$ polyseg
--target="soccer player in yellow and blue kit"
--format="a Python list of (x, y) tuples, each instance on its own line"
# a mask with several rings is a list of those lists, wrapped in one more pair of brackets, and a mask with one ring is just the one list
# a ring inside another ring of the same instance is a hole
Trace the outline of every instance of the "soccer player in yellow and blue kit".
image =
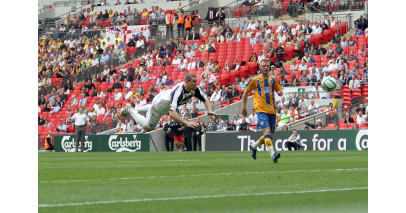
[(261, 73), (255, 77), (251, 78), (243, 94), (242, 101), (242, 114), (247, 117), (246, 102), (247, 104), (248, 94), (254, 89), (254, 107), (258, 117), (257, 126), (262, 130), (264, 135), (255, 143), (250, 145), (250, 148), (252, 152), (252, 157), (256, 160), (256, 148), (262, 144), (265, 144), (270, 152), (273, 162), (277, 163), (280, 157), (280, 153), (275, 153), (272, 142), (275, 129), (276, 125), (276, 118), (277, 108), (275, 103), (274, 92), (276, 92), (279, 96), (283, 96), (283, 88), (279, 84), (275, 76), (269, 76), (270, 68), (270, 59), (263, 59), (259, 66)]

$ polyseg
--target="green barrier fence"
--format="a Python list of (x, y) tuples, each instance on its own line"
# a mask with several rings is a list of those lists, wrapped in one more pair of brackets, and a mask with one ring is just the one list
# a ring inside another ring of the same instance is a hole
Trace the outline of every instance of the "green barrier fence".
[[(338, 150), (342, 151), (347, 150), (368, 150), (368, 130), (330, 130), (316, 131), (318, 130), (306, 131), (298, 131), (298, 132), (305, 151), (319, 151)], [(249, 151), (249, 144), (256, 141), (263, 135), (262, 132), (207, 132), (206, 137), (205, 151)], [(286, 144), (287, 140), (291, 135), (293, 131), (277, 131), (274, 136), (273, 144), (276, 151), (288, 151)], [(265, 150), (264, 144), (262, 147), (258, 147), (259, 152)]]
[[(150, 151), (150, 134), (114, 134), (112, 135), (89, 135), (85, 136), (86, 139), (84, 145), (84, 152), (129, 152)], [(55, 152), (72, 152), (75, 150), (76, 140), (74, 135), (54, 135), (54, 142)]]

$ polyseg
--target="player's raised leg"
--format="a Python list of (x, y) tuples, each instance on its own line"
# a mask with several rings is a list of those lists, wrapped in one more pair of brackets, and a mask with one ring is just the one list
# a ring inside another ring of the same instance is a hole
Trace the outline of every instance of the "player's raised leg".
[[(127, 114), (131, 115), (138, 124), (145, 129), (145, 126), (146, 128), (148, 121), (147, 123), (147, 118), (142, 115), (138, 113), (138, 111), (132, 108), (130, 104), (127, 104), (125, 109), (123, 111), (123, 115)], [(147, 114), (152, 107), (152, 105), (150, 104), (143, 106), (143, 108), (142, 108), (144, 111), (147, 110)]]
[(152, 106), (152, 104), (148, 104), (138, 107), (136, 107), (135, 110), (140, 113), (147, 113), (148, 111)]

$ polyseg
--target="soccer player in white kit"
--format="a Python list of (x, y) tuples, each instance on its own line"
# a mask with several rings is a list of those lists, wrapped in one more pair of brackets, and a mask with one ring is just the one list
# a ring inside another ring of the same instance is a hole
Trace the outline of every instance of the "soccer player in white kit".
[[(212, 110), (210, 101), (197, 85), (197, 76), (193, 73), (190, 72), (185, 75), (184, 82), (178, 84), (171, 89), (162, 92), (155, 96), (151, 104), (135, 108), (136, 109), (132, 108), (130, 104), (127, 104), (125, 109), (122, 112), (122, 116), (127, 116), (125, 115), (130, 114), (139, 125), (147, 132), (155, 129), (161, 117), (169, 112), (170, 117), (176, 121), (185, 125), (189, 127), (197, 127), (199, 124), (195, 122), (189, 121), (182, 118), (177, 111), (176, 111), (179, 105), (183, 105), (185, 103), (193, 96), (194, 96), (203, 102), (208, 112), (208, 116), (216, 115)], [(140, 114), (138, 113), (146, 113), (146, 117)]]

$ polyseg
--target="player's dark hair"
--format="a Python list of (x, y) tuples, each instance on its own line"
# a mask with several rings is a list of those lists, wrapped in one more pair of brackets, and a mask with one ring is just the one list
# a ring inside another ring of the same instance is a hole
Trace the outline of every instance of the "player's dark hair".
[(196, 74), (192, 73), (193, 72), (189, 72), (185, 75), (184, 80), (187, 81), (191, 81), (193, 77), (194, 78), (197, 77)]

